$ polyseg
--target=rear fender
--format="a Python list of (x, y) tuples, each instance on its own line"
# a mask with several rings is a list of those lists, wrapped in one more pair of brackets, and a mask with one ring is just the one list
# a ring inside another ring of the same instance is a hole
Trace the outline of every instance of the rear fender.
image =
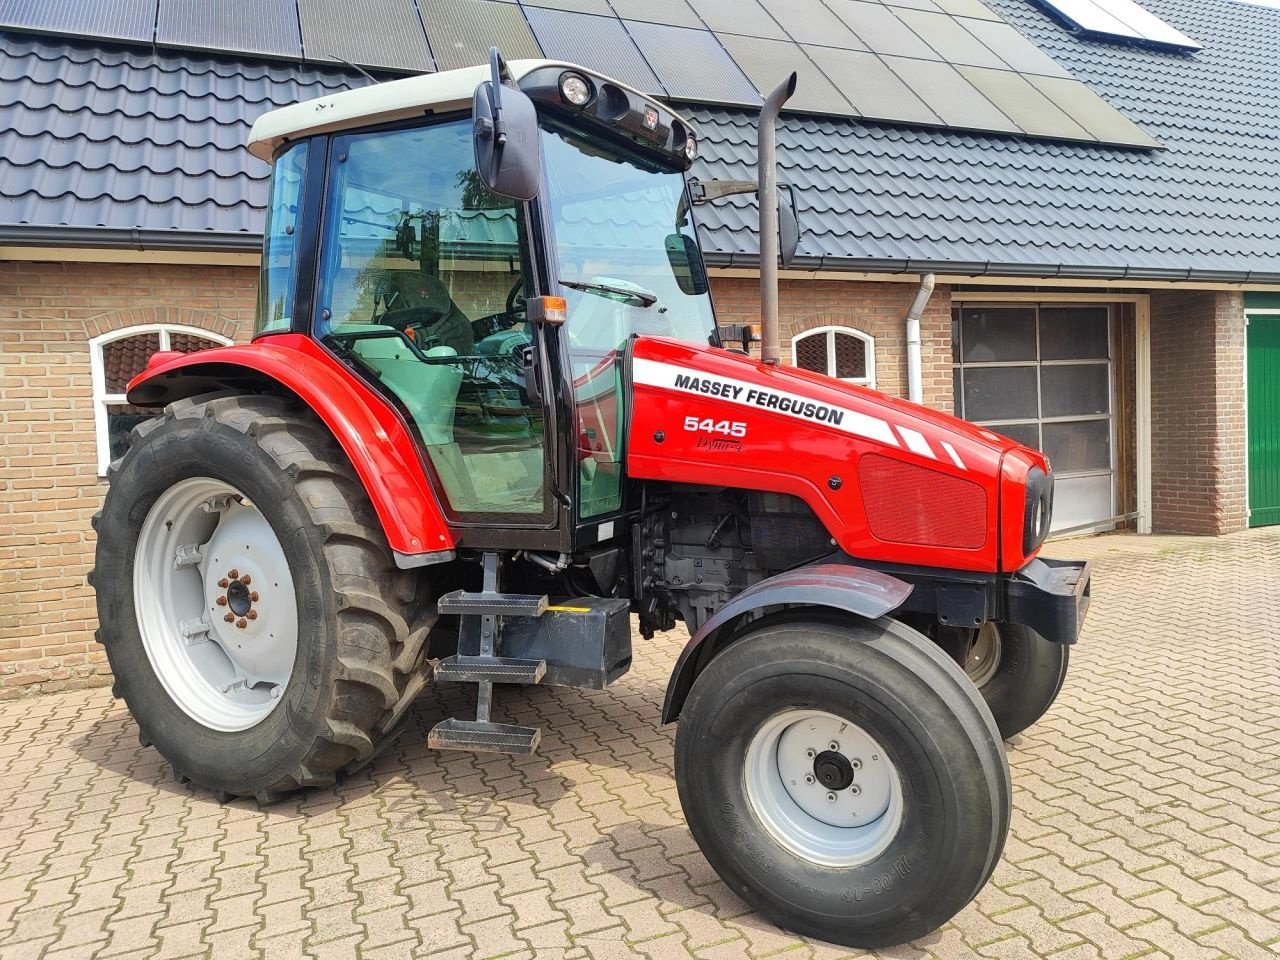
[(696, 677), (717, 654), (731, 643), (744, 623), (762, 614), (788, 607), (806, 607), (840, 611), (870, 620), (886, 615), (903, 604), (913, 589), (912, 585), (880, 572), (843, 564), (820, 564), (790, 570), (758, 582), (739, 594), (707, 620), (684, 647), (670, 678), (663, 709), (662, 722), (666, 724), (677, 719)]
[(146, 369), (129, 384), (127, 399), (133, 405), (156, 406), (219, 389), (263, 389), (292, 393), (323, 421), (345, 452), (368, 493), (399, 567), (410, 568), (452, 559), (456, 545), (422, 465), (416, 441), (400, 417), (387, 402), (312, 339), (296, 334), (284, 334), (261, 339), (249, 345), (211, 349), (194, 354), (156, 354)]

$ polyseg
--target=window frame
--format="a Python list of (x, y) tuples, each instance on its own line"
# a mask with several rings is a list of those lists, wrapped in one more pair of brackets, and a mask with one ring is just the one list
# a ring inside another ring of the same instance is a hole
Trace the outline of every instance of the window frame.
[(106, 393), (104, 347), (113, 342), (155, 332), (158, 338), (158, 352), (169, 350), (171, 334), (186, 334), (211, 341), (218, 346), (228, 346), (234, 343), (232, 339), (209, 330), (189, 325), (173, 323), (151, 323), (122, 327), (89, 339), (91, 380), (98, 476), (105, 477), (111, 461), (108, 407), (114, 404), (128, 404), (127, 397), (122, 393)]
[[(824, 374), (844, 382), (876, 389), (875, 338), (861, 330), (853, 327), (836, 324), (829, 324), (801, 332), (792, 337), (791, 344), (792, 365), (800, 368), (797, 359), (797, 344), (807, 338), (821, 334), (827, 336), (828, 360), (828, 369)], [(836, 353), (834, 336), (838, 334), (853, 336), (864, 343), (865, 375), (861, 377), (841, 378), (835, 376)]]

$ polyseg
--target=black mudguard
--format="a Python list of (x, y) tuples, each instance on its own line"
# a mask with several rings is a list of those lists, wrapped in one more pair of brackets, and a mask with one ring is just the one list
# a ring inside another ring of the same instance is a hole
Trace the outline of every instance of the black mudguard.
[(707, 620), (684, 647), (669, 681), (661, 721), (666, 724), (677, 719), (697, 675), (724, 645), (738, 619), (744, 616), (789, 607), (817, 607), (844, 611), (869, 620), (884, 616), (901, 606), (914, 589), (912, 585), (887, 574), (851, 565), (828, 563), (797, 568), (760, 581), (739, 594)]

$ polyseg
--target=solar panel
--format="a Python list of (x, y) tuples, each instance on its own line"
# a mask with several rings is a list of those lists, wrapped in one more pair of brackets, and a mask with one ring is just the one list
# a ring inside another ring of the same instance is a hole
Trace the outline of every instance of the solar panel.
[(87, 3), (82, 0), (6, 0), (0, 4), (0, 25), (33, 31), (137, 41), (149, 43), (153, 40), (158, 0), (120, 0), (110, 3), (101, 2)]
[(1069, 77), (1068, 72), (1042, 50), (1007, 23), (965, 18), (960, 21), (966, 30), (972, 34), (1014, 70), (1025, 73), (1034, 73), (1043, 75)]
[(333, 63), (335, 56), (363, 66), (423, 72), (433, 70), (433, 63), (414, 0), (366, 0), (357, 7), (348, 0), (298, 0), (298, 13), (301, 25), (303, 53), (308, 60)]
[(604, 16), (612, 16), (613, 12), (607, 0), (522, 0), (522, 5), (528, 7), (550, 8)]
[(787, 36), (780, 26), (756, 0), (688, 0), (690, 5), (711, 30), (717, 33), (727, 33), (773, 39), (786, 40)]
[(216, 4), (203, 0), (162, 0), (156, 27), (156, 42), (160, 44), (207, 49), (221, 49), (301, 59), (302, 49), (296, 0), (220, 0)]
[(935, 58), (949, 63), (1001, 68), (1006, 66), (997, 56), (961, 25), (957, 19), (947, 15), (911, 10), (899, 10), (896, 15), (920, 36), (939, 55)]
[(865, 49), (864, 45), (840, 19), (820, 0), (760, 0), (767, 12), (785, 29), (792, 39), (800, 43), (810, 43), (836, 46), (849, 49)]
[(1132, 0), (1035, 0), (1039, 5), (1069, 27), (1089, 35), (1188, 50), (1202, 50), (1201, 45)]
[(710, 32), (652, 23), (626, 21), (627, 30), (672, 98), (721, 103), (758, 105), (760, 100), (753, 86), (714, 36)]
[(694, 28), (705, 29), (703, 22), (685, 0), (611, 0), (611, 4), (616, 14), (626, 20), (634, 20)]
[(1159, 147), (1158, 142), (1081, 82), (1074, 79), (1028, 75), (1027, 79), (1065, 113), (1099, 140), (1108, 143), (1118, 143), (1144, 147)]
[(1000, 16), (993, 12), (979, 0), (934, 0), (935, 4), (944, 12), (956, 16), (961, 16), (989, 20), (987, 21), (1001, 22)]
[(966, 129), (1013, 133), (1024, 132), (999, 110), (949, 64), (892, 57), (884, 57), (885, 62), (946, 125)]
[(896, 122), (941, 125), (943, 121), (877, 56), (870, 53), (807, 45), (806, 51), (823, 71), (850, 101), (862, 116)]
[(643, 92), (663, 94), (665, 89), (619, 20), (564, 11), (528, 7), (526, 14), (546, 56), (571, 62), (599, 71)]
[(486, 64), (490, 47), (497, 45), (508, 60), (541, 57), (540, 48), (517, 5), (486, 0), (432, 0), (419, 7), (439, 70), (443, 70)]
[(717, 34), (722, 44), (760, 93), (766, 94), (774, 89), (793, 70), (799, 75), (796, 93), (788, 103), (789, 108), (796, 111), (845, 116), (859, 115), (833, 84), (805, 54), (799, 46), (793, 43), (727, 34)]
[(862, 0), (844, 0), (833, 4), (832, 9), (853, 31), (869, 49), (877, 53), (927, 59), (937, 59), (937, 53), (900, 19), (891, 8), (881, 3)]
[(957, 70), (981, 93), (1028, 134), (1093, 142), (1095, 138), (1090, 132), (1073, 120), (1044, 95), (1024, 76), (1008, 71), (977, 67), (961, 66)]

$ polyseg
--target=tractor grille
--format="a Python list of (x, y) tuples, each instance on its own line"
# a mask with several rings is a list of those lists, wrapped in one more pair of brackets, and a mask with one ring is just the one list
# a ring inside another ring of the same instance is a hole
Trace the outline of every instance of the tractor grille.
[(987, 536), (987, 500), (985, 491), (977, 483), (876, 454), (865, 454), (859, 461), (859, 478), (870, 532), (880, 541), (975, 550), (985, 545)]

